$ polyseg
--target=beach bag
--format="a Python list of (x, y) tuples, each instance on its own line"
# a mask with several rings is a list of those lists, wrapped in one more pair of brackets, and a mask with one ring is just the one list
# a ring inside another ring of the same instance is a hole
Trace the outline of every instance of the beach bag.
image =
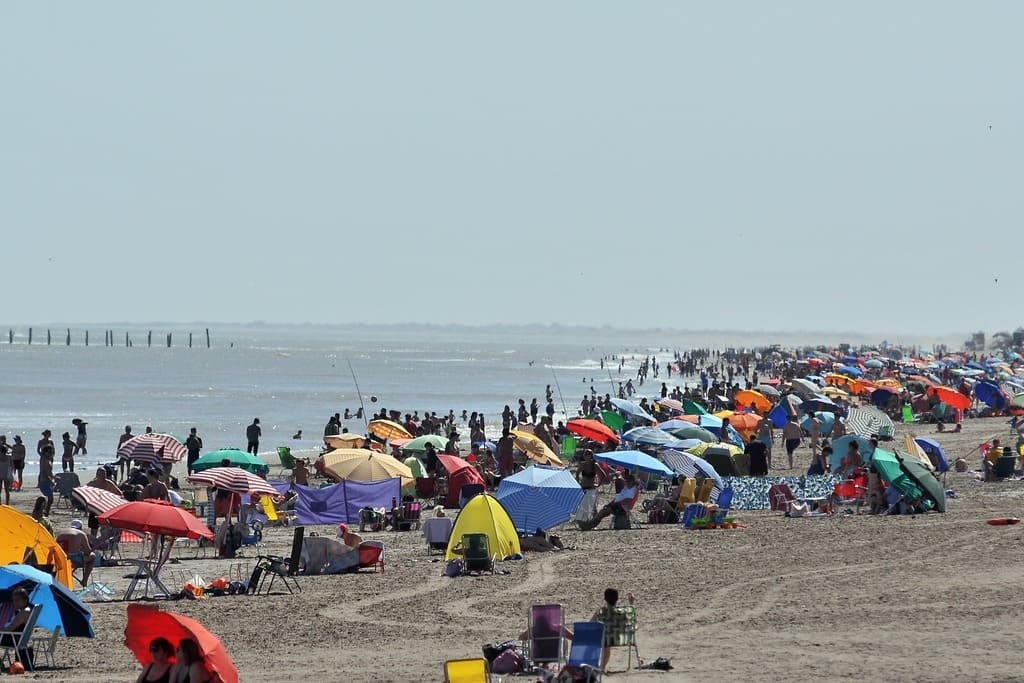
[(512, 674), (523, 670), (524, 665), (524, 661), (521, 655), (513, 648), (507, 648), (494, 659), (490, 669), (492, 673), (501, 674)]
[(486, 644), (482, 646), (482, 650), (484, 658), (488, 663), (490, 666), (498, 656), (507, 650), (511, 649), (515, 650), (516, 642), (514, 641), (507, 641), (490, 644)]
[(444, 575), (450, 578), (453, 578), (459, 576), (464, 573), (464, 563), (462, 559), (457, 558), (449, 561), (445, 566)]

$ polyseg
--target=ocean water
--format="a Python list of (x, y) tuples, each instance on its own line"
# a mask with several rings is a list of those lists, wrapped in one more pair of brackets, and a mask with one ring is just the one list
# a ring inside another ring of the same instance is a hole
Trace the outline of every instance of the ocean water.
[[(27, 344), (27, 330), (17, 331), (13, 344), (0, 343), (0, 433), (22, 435), (28, 450), (27, 473), (36, 469), (35, 445), (45, 427), (53, 431), (59, 469), (61, 432), (76, 432), (70, 421), (78, 416), (88, 422), (88, 457), (78, 459), (77, 470), (114, 459), (117, 441), (127, 423), (138, 435), (148, 427), (183, 438), (194, 425), (208, 450), (245, 446), (245, 427), (257, 416), (263, 426), (262, 454), (285, 444), (297, 451), (316, 449), (329, 415), (349, 409), (354, 414), (362, 400), (368, 412), (384, 407), (404, 412), (484, 412), (490, 435), (500, 430), (500, 412), (506, 403), (515, 408), (518, 400), (537, 398), (543, 415), (545, 385), (552, 385), (558, 420), (564, 418), (562, 400), (570, 416), (591, 387), (603, 394), (633, 376), (643, 356), (655, 355), (663, 366), (674, 350), (805, 342), (798, 337), (695, 333), (547, 327), (487, 328), (424, 326), (309, 326), (235, 325), (211, 326), (211, 348), (206, 348), (202, 329), (155, 325), (147, 327), (109, 326), (90, 330), (90, 346), (84, 346), (84, 328), (72, 326), (72, 345), (64, 345), (63, 325), (49, 347), (37, 328), (32, 345)], [(614, 354), (627, 359), (622, 372), (600, 369), (601, 358)], [(663, 370), (659, 380), (649, 379), (640, 392), (653, 396), (667, 378)], [(117, 346), (103, 346), (104, 329), (113, 329)], [(364, 432), (363, 420), (347, 420), (349, 431)], [(175, 345), (167, 349), (165, 335), (173, 332)], [(153, 347), (146, 346), (147, 329), (153, 329)], [(195, 332), (193, 349), (187, 346), (188, 332)], [(124, 346), (125, 331), (132, 337), (132, 347)], [(303, 440), (290, 438), (301, 428)], [(670, 386), (682, 383), (674, 374)]]

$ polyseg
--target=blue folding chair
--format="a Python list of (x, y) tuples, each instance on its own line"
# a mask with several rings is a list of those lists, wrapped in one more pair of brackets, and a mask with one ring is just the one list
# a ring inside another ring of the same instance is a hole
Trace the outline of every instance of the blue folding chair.
[(573, 638), (567, 662), (567, 667), (571, 667), (581, 672), (588, 682), (601, 680), (602, 673), (601, 666), (601, 660), (604, 647), (604, 624), (600, 622), (585, 621), (573, 623)]
[(720, 492), (716, 502), (719, 509), (725, 511), (729, 511), (734, 495), (734, 491), (733, 487), (729, 486), (722, 489)]

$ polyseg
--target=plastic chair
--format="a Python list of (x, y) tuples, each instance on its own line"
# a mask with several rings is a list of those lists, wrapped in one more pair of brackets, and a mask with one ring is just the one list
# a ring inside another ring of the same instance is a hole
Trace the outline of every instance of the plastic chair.
[(295, 459), (290, 450), (290, 447), (285, 446), (277, 447), (277, 451), (281, 465), (283, 470), (294, 470), (295, 466)]
[(59, 497), (56, 503), (59, 508), (62, 504), (69, 509), (75, 507), (82, 508), (81, 504), (71, 496), (74, 488), (81, 486), (80, 479), (77, 473), (73, 472), (59, 472), (54, 475), (55, 483), (55, 487), (59, 493)]
[(702, 503), (690, 503), (685, 508), (681, 517), (680, 523), (686, 528), (691, 528), (693, 520), (697, 518), (705, 517), (707, 513), (706, 505)]
[(576, 438), (572, 436), (567, 436), (562, 439), (561, 446), (562, 455), (569, 459), (573, 459), (575, 455), (577, 444)]
[(531, 606), (529, 610), (527, 636), (524, 642), (524, 648), (528, 661), (534, 665), (553, 664), (561, 665), (565, 657), (563, 633), (564, 629), (564, 611), (561, 604), (542, 604)]
[(715, 483), (713, 479), (709, 478), (705, 478), (701, 484), (700, 490), (697, 495), (697, 501), (705, 504), (710, 502), (710, 497)]
[(491, 680), (488, 670), (487, 661), (482, 658), (477, 659), (469, 659), (449, 660), (445, 662), (445, 683), (486, 683)]
[(489, 540), (487, 534), (479, 533), (462, 535), (461, 542), (463, 551), (464, 573), (476, 572), (493, 571), (493, 563), (489, 547)]
[(42, 610), (42, 605), (33, 605), (28, 618), (21, 633), (5, 632), (0, 632), (0, 639), (7, 635), (14, 642), (13, 646), (1, 646), (4, 652), (0, 656), (0, 663), (6, 670), (15, 661), (21, 662), (26, 671), (33, 671), (33, 664), (28, 655), (32, 640), (32, 635)]
[(573, 637), (567, 661), (567, 666), (578, 670), (585, 675), (587, 681), (600, 680), (602, 675), (601, 668), (601, 660), (604, 644), (604, 624), (600, 622), (587, 621), (573, 623)]

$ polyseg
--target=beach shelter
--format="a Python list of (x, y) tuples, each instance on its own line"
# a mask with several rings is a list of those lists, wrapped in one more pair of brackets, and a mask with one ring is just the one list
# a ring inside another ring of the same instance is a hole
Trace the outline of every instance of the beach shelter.
[(448, 486), (446, 500), (446, 506), (450, 508), (458, 508), (460, 492), (463, 486), (469, 484), (478, 484), (486, 487), (486, 483), (478, 471), (468, 462), (456, 456), (445, 454), (438, 454), (438, 460), (448, 473)]
[(946, 512), (946, 501), (945, 492), (940, 482), (931, 469), (914, 456), (895, 451), (895, 455), (905, 475), (916, 484), (922, 492), (924, 497), (931, 500), (937, 512)]
[(452, 551), (460, 541), (463, 535), (480, 533), (488, 535), (490, 553), (502, 558), (521, 552), (518, 534), (510, 516), (500, 501), (485, 492), (473, 497), (457, 515), (446, 552), (445, 559), (450, 560), (460, 556)]
[(569, 520), (576, 510), (583, 497), (583, 490), (568, 469), (536, 465), (532, 465), (501, 481), (496, 496), (507, 512), (518, 530), (525, 533), (534, 533), (537, 529), (548, 530)]
[(934, 470), (941, 473), (949, 470), (949, 466), (947, 457), (941, 445), (936, 441), (932, 439), (919, 437), (914, 440), (918, 445), (926, 454), (932, 463)]
[(33, 518), (9, 506), (0, 506), (0, 565), (24, 563), (27, 551), (31, 550), (32, 563), (39, 566), (50, 565), (54, 568), (55, 577), (68, 588), (74, 588), (71, 564), (64, 551), (57, 543), (53, 536)]
[(192, 468), (194, 472), (198, 472), (215, 467), (222, 467), (222, 460), (229, 460), (229, 466), (239, 467), (257, 475), (265, 475), (269, 473), (269, 466), (258, 457), (238, 449), (222, 449), (205, 454), (194, 462)]

